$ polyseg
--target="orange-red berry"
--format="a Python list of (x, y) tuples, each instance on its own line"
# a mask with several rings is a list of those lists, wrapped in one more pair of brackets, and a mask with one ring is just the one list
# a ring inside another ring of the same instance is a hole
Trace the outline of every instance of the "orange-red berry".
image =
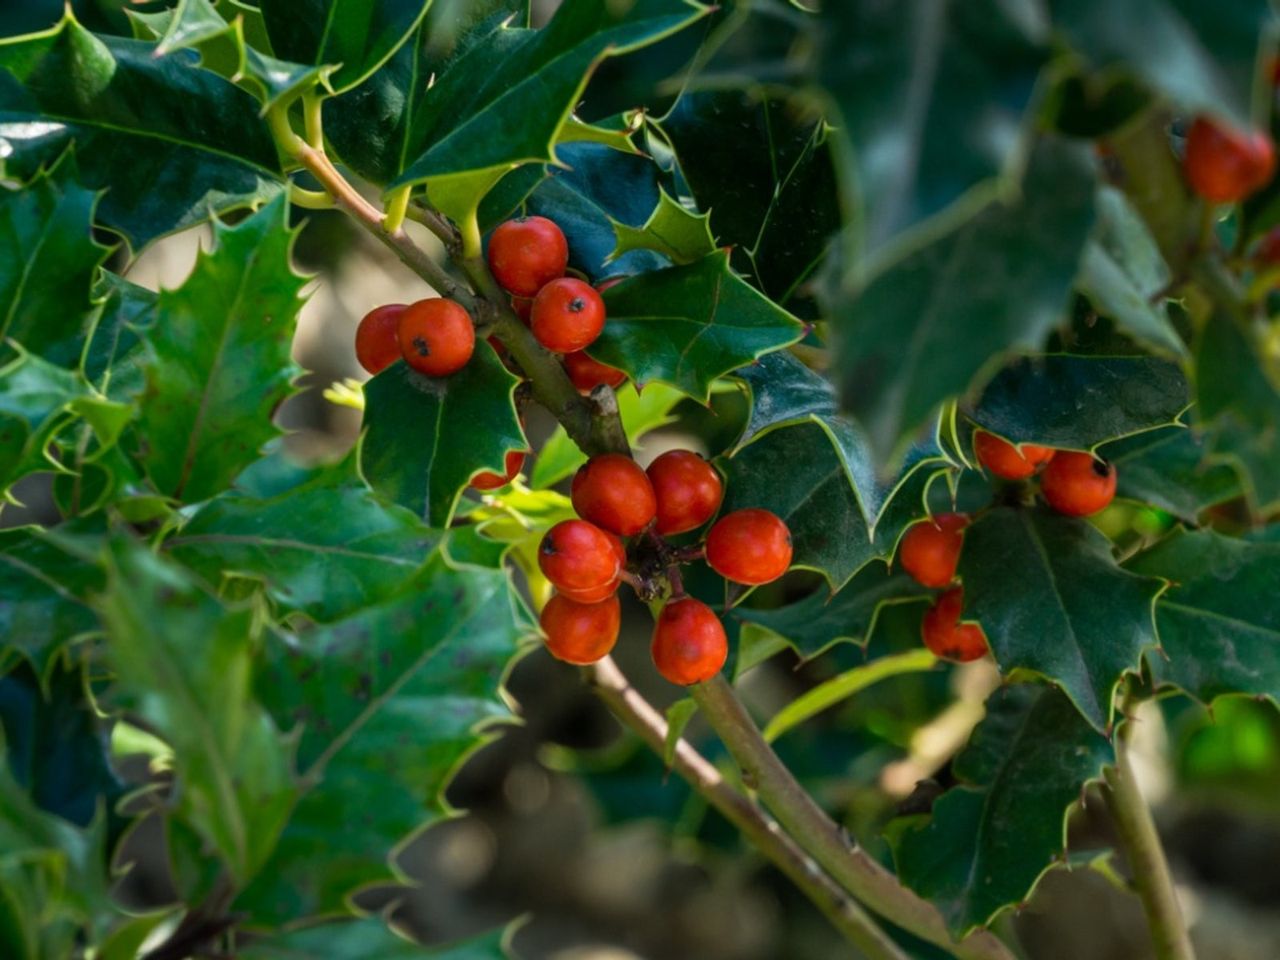
[(652, 659), (660, 674), (670, 682), (679, 685), (689, 685), (706, 681), (717, 675), (728, 657), (728, 641), (723, 625), (710, 607), (698, 600), (686, 597), (667, 602), (657, 618), (651, 644)]
[(505, 475), (490, 471), (485, 471), (478, 474), (471, 481), (471, 487), (478, 490), (485, 491), (497, 489), (510, 483), (520, 472), (526, 459), (526, 453), (522, 451), (509, 451), (504, 459)]
[(542, 611), (540, 621), (548, 650), (560, 660), (577, 665), (592, 664), (608, 654), (616, 643), (620, 626), (620, 603), (615, 595), (596, 603), (581, 603), (559, 594), (551, 598)]
[(566, 354), (585, 349), (598, 338), (605, 325), (605, 307), (599, 293), (588, 284), (575, 278), (564, 277), (547, 283), (535, 297), (531, 313), (530, 325), (536, 339), (545, 347), (553, 352)]
[(1280, 227), (1275, 227), (1270, 230), (1257, 245), (1254, 256), (1256, 261), (1273, 267), (1280, 264)]
[(398, 328), (398, 338), (402, 354), (409, 366), (430, 377), (446, 377), (462, 369), (474, 353), (475, 337), (472, 321), (466, 310), (456, 302), (442, 298), (431, 298), (416, 302), (405, 309)]
[(701, 526), (713, 516), (719, 508), (723, 495), (723, 484), (719, 474), (712, 465), (690, 450), (672, 450), (656, 458), (650, 465), (647, 472), (655, 494), (657, 506), (656, 531), (663, 536), (683, 533)]
[(558, 523), (547, 532), (539, 547), (538, 560), (541, 571), (556, 588), (581, 596), (617, 583), (621, 567), (616, 547), (605, 532), (592, 524), (580, 519), (570, 519)]
[(1050, 461), (1056, 453), (1053, 448), (1031, 444), (1015, 445), (989, 432), (979, 430), (974, 437), (974, 449), (979, 462), (991, 473), (1004, 479), (1018, 480), (1030, 477), (1044, 464)]
[(1117, 473), (1112, 465), (1087, 453), (1060, 451), (1041, 476), (1041, 493), (1052, 508), (1066, 515), (1080, 517), (1089, 516), (1102, 510), (1112, 502), (1117, 488)]
[(358, 326), (355, 339), (355, 348), (358, 361), (365, 370), (374, 376), (401, 358), (402, 354), (397, 334), (401, 319), (408, 306), (403, 304), (387, 304), (374, 309), (363, 317)]
[(899, 557), (903, 569), (925, 587), (944, 587), (954, 580), (963, 540), (963, 531), (970, 521), (965, 514), (945, 513), (913, 524), (903, 538), (899, 550)]
[(656, 510), (655, 495), (649, 479), (644, 470), (629, 457), (619, 454), (602, 454), (592, 458), (577, 471), (571, 484), (571, 500), (578, 515), (605, 530), (621, 536), (632, 536), (640, 532), (653, 520)]
[(767, 510), (753, 508), (735, 511), (721, 518), (712, 526), (706, 540), (706, 560), (711, 567), (727, 579), (744, 584), (753, 585), (771, 582), (786, 573), (792, 558), (792, 543), (789, 530), (782, 520)]
[(1275, 166), (1275, 149), (1270, 137), (1261, 131), (1245, 132), (1228, 127), (1202, 116), (1194, 121), (1187, 136), (1184, 169), (1188, 182), (1196, 193), (1213, 203), (1229, 203), (1239, 201), (1267, 184), (1273, 175)]
[(596, 387), (603, 384), (616, 388), (622, 385), (627, 378), (627, 374), (619, 369), (595, 360), (582, 350), (564, 354), (564, 365), (569, 378), (577, 390), (584, 394), (588, 394)]
[(495, 278), (509, 292), (519, 297), (534, 297), (545, 284), (564, 275), (568, 261), (568, 245), (563, 233), (555, 223), (543, 217), (533, 216), (506, 221), (495, 229), (490, 238), (488, 249), (488, 261)]
[(988, 641), (980, 624), (959, 622), (963, 603), (963, 589), (958, 587), (943, 593), (925, 614), (922, 623), (922, 636), (925, 646), (938, 657), (966, 663), (981, 658), (989, 651)]

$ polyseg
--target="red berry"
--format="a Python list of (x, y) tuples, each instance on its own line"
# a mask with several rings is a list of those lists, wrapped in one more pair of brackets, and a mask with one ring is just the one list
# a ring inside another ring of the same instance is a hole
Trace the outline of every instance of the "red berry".
[(657, 532), (663, 536), (683, 533), (701, 526), (713, 516), (719, 508), (723, 494), (723, 484), (719, 473), (703, 458), (688, 450), (672, 450), (656, 458), (650, 465), (647, 472), (655, 493), (657, 505)]
[(631, 458), (620, 454), (604, 454), (592, 458), (577, 471), (571, 485), (572, 504), (578, 515), (605, 530), (623, 536), (632, 536), (640, 532), (653, 520), (656, 510), (655, 495), (648, 476)]
[(619, 369), (595, 360), (582, 350), (564, 354), (564, 365), (569, 378), (577, 390), (584, 394), (588, 394), (597, 386), (604, 384), (614, 388), (621, 386), (627, 378), (627, 374)]
[(596, 340), (603, 329), (605, 321), (605, 308), (599, 293), (587, 283), (573, 278), (563, 278), (547, 283), (539, 292), (533, 303), (530, 325), (536, 339), (545, 347), (553, 352), (566, 354), (584, 349)]
[(1280, 226), (1270, 230), (1259, 243), (1255, 251), (1255, 261), (1270, 266), (1280, 265)]
[(922, 585), (928, 587), (943, 587), (954, 580), (963, 540), (963, 531), (970, 519), (964, 514), (946, 513), (918, 522), (910, 527), (900, 545), (899, 555), (902, 568)]
[(992, 473), (1004, 479), (1019, 480), (1032, 476), (1038, 468), (1052, 459), (1056, 453), (1053, 448), (1031, 444), (1024, 444), (1019, 447), (991, 433), (980, 431), (974, 435), (974, 449), (979, 462)]
[(581, 596), (617, 583), (621, 567), (615, 546), (606, 533), (590, 523), (579, 519), (570, 519), (558, 523), (547, 532), (539, 547), (538, 562), (542, 572), (554, 586), (563, 591), (573, 592)]
[(1060, 452), (1047, 468), (1041, 478), (1041, 491), (1049, 505), (1059, 512), (1069, 516), (1084, 517), (1098, 512), (1110, 504), (1114, 497), (1117, 485), (1117, 475), (1114, 467), (1088, 453), (1074, 452)]
[(520, 297), (533, 297), (548, 282), (564, 275), (568, 261), (568, 245), (563, 233), (555, 223), (543, 217), (532, 216), (507, 221), (495, 228), (490, 238), (488, 249), (488, 262), (495, 277), (506, 290)]
[(622, 540), (615, 534), (601, 530), (609, 540), (619, 561), (619, 575), (612, 580), (596, 588), (580, 590), (562, 588), (558, 590), (563, 596), (581, 603), (597, 603), (612, 596), (616, 593), (621, 581), (621, 571), (626, 568), (628, 561), (626, 548)]
[(520, 297), (512, 297), (510, 302), (513, 310), (519, 319), (528, 327), (533, 302), (532, 298)]
[(485, 471), (478, 474), (471, 481), (471, 487), (478, 490), (485, 491), (501, 488), (511, 482), (520, 473), (526, 458), (526, 453), (522, 451), (509, 451), (506, 455), (504, 463), (506, 472), (504, 476), (491, 471)]
[(922, 636), (925, 646), (938, 657), (961, 662), (973, 661), (985, 655), (989, 649), (988, 641), (980, 625), (973, 623), (961, 623), (960, 618), (963, 602), (963, 589), (958, 587), (943, 593), (925, 614), (922, 623)]
[(1260, 131), (1244, 132), (1220, 125), (1207, 117), (1198, 117), (1193, 123), (1187, 137), (1184, 164), (1187, 180), (1196, 193), (1214, 203), (1236, 202), (1266, 185), (1271, 179), (1275, 165), (1274, 145), (1268, 136)]
[(722, 624), (710, 607), (698, 600), (686, 597), (668, 602), (657, 618), (651, 644), (651, 655), (657, 669), (664, 678), (677, 685), (689, 685), (706, 681), (717, 675), (725, 663), (728, 653), (727, 637)]
[(790, 533), (785, 523), (771, 512), (761, 509), (744, 509), (725, 515), (712, 526), (706, 540), (706, 560), (711, 567), (727, 579), (744, 584), (755, 585), (773, 581), (787, 571), (792, 558), (792, 545)]
[(419, 301), (406, 308), (399, 324), (398, 339), (403, 356), (409, 365), (419, 372), (432, 377), (446, 377), (462, 369), (472, 357), (475, 344), (474, 328), (468, 312), (454, 301), (441, 298), (432, 298)]
[(359, 323), (355, 339), (355, 348), (358, 361), (364, 369), (374, 376), (402, 357), (397, 334), (400, 321), (408, 305), (402, 304), (387, 304), (379, 307), (368, 313)]
[(599, 602), (591, 603), (578, 602), (561, 595), (555, 595), (542, 610), (540, 621), (548, 650), (560, 660), (577, 665), (592, 664), (607, 655), (616, 643), (621, 617), (619, 600), (612, 596)]

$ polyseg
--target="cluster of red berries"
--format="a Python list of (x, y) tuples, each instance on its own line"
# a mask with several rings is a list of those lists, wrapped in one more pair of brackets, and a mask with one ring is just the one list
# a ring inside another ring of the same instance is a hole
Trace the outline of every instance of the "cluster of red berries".
[(1233, 203), (1244, 199), (1269, 183), (1275, 171), (1276, 160), (1274, 144), (1268, 135), (1261, 131), (1240, 131), (1220, 124), (1206, 117), (1198, 117), (1193, 123), (1187, 135), (1184, 159), (1184, 168), (1188, 183), (1197, 194), (1214, 203)]
[(371, 374), (376, 375), (402, 357), (414, 369), (429, 377), (447, 377), (462, 369), (473, 355), (475, 343), (474, 327), (469, 312), (455, 301), (443, 298), (429, 298), (410, 304), (389, 304), (378, 307), (364, 317), (357, 328), (355, 344), (358, 362)]
[(591, 664), (608, 654), (617, 640), (621, 618), (617, 589), (628, 581), (646, 597), (650, 577), (668, 575), (675, 589), (658, 616), (650, 645), (653, 661), (663, 677), (680, 686), (703, 682), (718, 674), (728, 656), (728, 642), (722, 623), (708, 604), (684, 595), (674, 565), (702, 556), (722, 577), (749, 586), (777, 580), (789, 567), (792, 555), (790, 532), (780, 519), (766, 510), (744, 509), (727, 514), (714, 523), (701, 547), (678, 548), (664, 538), (699, 529), (717, 513), (723, 497), (723, 484), (717, 471), (699, 455), (686, 450), (673, 450), (657, 458), (646, 471), (626, 455), (606, 454), (591, 458), (573, 477), (570, 496), (578, 518), (559, 522), (545, 534), (538, 552), (539, 567), (557, 591), (541, 612), (541, 623), (550, 653), (572, 664)]
[(600, 292), (621, 281), (621, 277), (603, 281), (598, 289), (579, 279), (565, 276), (569, 253), (567, 241), (561, 229), (551, 220), (535, 215), (506, 221), (493, 230), (488, 247), (488, 261), (494, 277), (512, 297), (511, 303), (518, 316), (529, 326), (535, 338), (549, 351), (562, 355), (566, 371), (577, 389), (585, 394), (601, 384), (618, 387), (626, 378), (625, 372), (592, 359), (585, 351), (603, 332), (607, 313)]
[[(912, 524), (902, 539), (898, 554), (903, 569), (922, 585), (931, 588), (947, 588), (923, 618), (922, 635), (926, 647), (937, 656), (962, 662), (981, 658), (988, 650), (987, 638), (979, 624), (959, 621), (963, 603), (963, 588), (954, 585), (965, 529), (971, 521), (966, 514), (946, 513)], [(974, 448), (981, 465), (993, 474), (1007, 480), (1026, 480), (1040, 471), (1040, 491), (1049, 505), (1062, 514), (1079, 517), (1095, 514), (1111, 503), (1116, 489), (1116, 471), (1112, 466), (1086, 453), (1060, 450), (1026, 443), (1020, 447), (982, 430), (974, 435)]]

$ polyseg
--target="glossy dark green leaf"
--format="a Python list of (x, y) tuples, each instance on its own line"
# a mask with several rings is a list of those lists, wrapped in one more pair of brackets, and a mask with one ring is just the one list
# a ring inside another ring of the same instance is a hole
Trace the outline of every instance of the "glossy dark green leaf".
[(440, 537), (406, 509), (382, 502), (364, 487), (337, 486), (321, 482), (305, 485), (265, 501), (229, 493), (206, 504), (166, 545), (172, 555), (217, 588), (226, 579), (248, 577), (263, 581), (280, 610), (301, 612), (318, 621), (332, 621), (379, 602), (397, 591), (421, 569)]
[(845, 176), (849, 208), (858, 212), (867, 246), (876, 251), (904, 231), (940, 213), (982, 183), (1006, 172), (1016, 160), (1024, 135), (1024, 121), (1046, 53), (1047, 32), (1039, 6), (1027, 0), (952, 0), (944, 3), (922, 0), (893, 4), (848, 0), (823, 7), (819, 79), (829, 92), (840, 117), (834, 122), (851, 147), (852, 170)]
[(1020, 358), (1000, 371), (984, 389), (970, 415), (982, 427), (1014, 442), (1033, 442), (1055, 447), (1088, 450), (1103, 442), (1173, 424), (1190, 403), (1189, 387), (1180, 365), (1151, 357), (1101, 357), (1052, 354)]
[(1015, 348), (1039, 349), (1051, 329), (1063, 319), (1081, 251), (1093, 221), (1093, 179), (1091, 159), (1079, 146), (1048, 139), (1034, 149), (1019, 200), (992, 204), (961, 228), (903, 260), (874, 279), (860, 295), (839, 298), (831, 307), (840, 331), (838, 370), (844, 404), (865, 427), (872, 448), (882, 462), (901, 452), (905, 437), (920, 426), (945, 398), (966, 392), (997, 355)]
[(905, 826), (895, 845), (895, 858), (901, 880), (939, 909), (956, 935), (990, 922), (1001, 910), (1023, 902), (1040, 877), (1063, 857), (1066, 838), (1066, 813), (1081, 795), (1086, 784), (1101, 777), (1104, 766), (1115, 759), (1110, 742), (1090, 726), (1061, 691), (1018, 684), (998, 691), (987, 703), (987, 715), (951, 767), (959, 784), (936, 800), (931, 816), (923, 827)]
[(109, 251), (92, 239), (92, 221), (97, 195), (74, 184), (75, 163), (68, 157), (52, 172), (42, 172), (24, 188), (0, 188), (0, 339), (14, 339), (27, 350), (61, 366), (73, 366), (80, 356), (83, 332), (92, 312), (91, 293), (96, 272)]
[(642, 274), (609, 288), (604, 295), (609, 320), (602, 335), (591, 347), (592, 357), (625, 370), (640, 386), (653, 380), (675, 386), (696, 399), (706, 402), (714, 379), (769, 352), (799, 340), (804, 331), (799, 321), (741, 280), (729, 266), (727, 254), (721, 251), (693, 264)]
[(107, 590), (94, 601), (108, 632), (104, 655), (114, 680), (108, 703), (130, 710), (171, 747), (178, 786), (173, 796), (174, 811), (212, 847), (237, 886), (246, 882), (267, 862), (296, 796), (286, 742), (252, 695), (252, 671), (260, 636), (260, 619), (251, 607), (227, 608), (202, 590), (185, 571), (138, 544), (124, 540), (113, 543)]
[(1280, 575), (1280, 544), (1237, 540), (1211, 530), (1179, 531), (1131, 560), (1127, 567), (1141, 574), (1166, 578), (1173, 584), (1156, 604), (1156, 620), (1161, 648), (1147, 657), (1157, 681), (1174, 684), (1205, 703), (1223, 694), (1251, 694), (1280, 700), (1280, 608), (1272, 600)]
[(145, 381), (144, 367), (145, 357), (141, 344), (141, 334), (154, 320), (158, 294), (103, 269), (94, 288), (95, 298), (101, 301), (81, 358), (81, 367), (86, 378), (112, 400), (127, 400), (142, 391)]
[(1079, 287), (1100, 313), (1111, 318), (1135, 339), (1163, 354), (1184, 357), (1188, 349), (1170, 323), (1166, 304), (1161, 296), (1171, 279), (1170, 272), (1153, 237), (1138, 213), (1120, 191), (1110, 187), (1101, 187), (1097, 197), (1098, 219), (1093, 236), (1085, 248), (1080, 267)]
[(1157, 645), (1152, 606), (1163, 585), (1160, 581), (1135, 575), (1115, 564), (1110, 541), (1089, 523), (1038, 509), (998, 508), (977, 519), (966, 531), (958, 570), (965, 589), (963, 617), (981, 623), (1002, 673), (1031, 670), (1061, 687), (1085, 718), (1098, 729), (1109, 728), (1113, 718), (1113, 692), (1123, 673), (1137, 670), (1143, 650)]
[(1208, 450), (1192, 430), (1179, 426), (1162, 428), (1103, 445), (1097, 453), (1115, 466), (1117, 473), (1117, 493), (1119, 497), (1155, 506), (1194, 524), (1206, 508), (1241, 496), (1240, 477), (1226, 464), (1209, 462)]
[(812, 277), (841, 223), (834, 166), (826, 125), (782, 99), (771, 97), (755, 89), (686, 92), (659, 124), (672, 143), (682, 173), (700, 209), (710, 212), (712, 230), (720, 244), (735, 246), (734, 254), (754, 284), (780, 305), (789, 306), (799, 286)]
[(508, 372), (493, 351), (481, 344), (463, 370), (445, 379), (426, 378), (399, 361), (366, 384), (365, 430), (360, 449), (360, 471), (375, 491), (425, 518), (434, 527), (447, 527), (462, 490), (479, 471), (502, 472), (507, 451), (528, 449), (512, 398), (519, 380)]
[(183, 286), (161, 292), (156, 308), (157, 320), (146, 335), (151, 355), (146, 367), (146, 388), (143, 394), (140, 434), (144, 441), (137, 454), (159, 492), (191, 503), (206, 499), (226, 488), (237, 473), (259, 457), (260, 447), (279, 432), (272, 422), (273, 411), (289, 393), (294, 370), (289, 354), (304, 281), (291, 269), (290, 252), (295, 233), (286, 226), (284, 201), (277, 200), (235, 227), (215, 226), (215, 249), (201, 255)]
[(1135, 74), (1181, 107), (1191, 111), (1212, 111), (1244, 125), (1249, 122), (1260, 42), (1276, 24), (1271, 6), (1266, 0), (1237, 0), (1221, 5), (1206, 5), (1195, 0), (1134, 0), (1118, 6), (1105, 0), (1049, 0), (1054, 26), (1096, 71), (1123, 69)]
[(238, 902), (267, 924), (340, 909), (355, 888), (391, 878), (387, 857), (407, 836), (447, 814), (439, 795), (463, 758), (484, 741), (483, 727), (510, 719), (498, 692), (508, 665), (528, 627), (504, 570), (451, 569), (439, 555), (397, 595), (344, 621), (288, 638), (269, 640), (259, 692), (280, 725), (297, 729), (297, 765), (306, 785), (272, 860)]
[(393, 931), (382, 917), (368, 917), (301, 928), (255, 940), (240, 954), (246, 960), (507, 960), (508, 955), (504, 948), (506, 937), (500, 932), (450, 945), (429, 947), (414, 943)]
[(695, 21), (707, 11), (689, 0), (642, 0), (623, 6), (602, 5), (596, 0), (566, 0), (545, 28), (535, 31), (507, 28), (492, 32), (454, 59), (415, 109), (407, 142), (407, 166), (395, 185), (423, 183), (434, 206), (463, 221), (501, 176), (520, 163), (554, 161), (554, 145), (564, 121), (581, 94), (591, 70), (602, 57), (622, 54), (668, 35)]
[(613, 261), (635, 250), (654, 250), (676, 264), (690, 264), (715, 252), (716, 243), (710, 229), (708, 214), (694, 213), (662, 190), (658, 204), (643, 225), (638, 228), (622, 223), (614, 223), (617, 245), (609, 260)]
[(42, 165), (49, 165), (74, 142), (81, 181), (90, 188), (107, 189), (97, 209), (97, 220), (124, 235), (137, 248), (157, 237), (208, 219), (214, 214), (263, 202), (280, 193), (283, 184), (278, 155), (254, 98), (213, 73), (194, 66), (187, 54), (155, 58), (153, 45), (123, 38), (94, 36), (69, 18), (51, 32), (0, 42), (0, 137), (10, 175), (29, 177)]

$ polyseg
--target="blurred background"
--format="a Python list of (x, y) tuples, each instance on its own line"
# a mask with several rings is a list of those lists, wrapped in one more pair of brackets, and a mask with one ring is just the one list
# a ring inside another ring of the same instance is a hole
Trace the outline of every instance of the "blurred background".
[[(537, 649), (517, 665), (508, 684), (522, 724), (503, 729), (459, 771), (446, 796), (459, 815), (414, 839), (397, 858), (411, 885), (368, 891), (360, 905), (393, 911), (397, 920), (427, 943), (442, 943), (520, 919), (513, 952), (525, 960), (829, 960), (851, 954), (819, 914), (636, 741), (623, 733), (572, 670)], [(1280, 957), (1280, 714), (1271, 702), (1220, 700), (1212, 710), (1175, 696), (1148, 707), (1140, 718), (1140, 778), (1156, 813), (1202, 960), (1275, 960)], [(991, 666), (980, 664), (890, 678), (784, 736), (777, 745), (785, 761), (870, 850), (887, 859), (880, 829), (900, 810), (927, 809), (928, 789), (916, 790), (918, 780), (949, 786), (948, 761), (981, 716), (981, 702), (998, 681)], [(323, 398), (323, 389), (346, 378), (364, 379), (352, 350), (356, 323), (372, 307), (430, 296), (430, 290), (336, 213), (310, 213), (296, 249), (297, 268), (314, 276), (294, 347), (300, 391), (279, 413), (288, 455), (303, 464), (337, 460), (356, 442), (361, 414)], [(1070, 820), (1070, 861), (1048, 872), (1024, 907), (1000, 921), (1031, 960), (1142, 960), (1150, 955), (1147, 931), (1136, 898), (1125, 889), (1126, 864), (1105, 857), (1112, 829), (1101, 797), (1089, 791)], [(762, 718), (810, 687), (877, 654), (916, 647), (922, 607), (889, 607), (865, 651), (845, 643), (804, 666), (785, 651), (749, 671), (742, 684), (744, 698)], [(589, 119), (645, 102), (659, 115), (693, 50), (682, 40), (612, 62), (594, 78), (581, 110)], [(706, 409), (687, 402), (677, 409), (680, 422), (650, 435), (638, 456), (643, 463), (676, 445), (715, 455), (736, 440), (747, 412), (744, 396), (727, 392)], [(209, 235), (203, 228), (166, 239), (145, 251), (128, 276), (152, 289), (180, 284)], [(656, 676), (648, 656), (648, 613), (632, 600), (616, 656), (641, 691), (661, 708), (678, 698), (679, 692)], [(163, 903), (166, 885), (158, 837), (144, 828), (129, 843), (140, 864), (120, 894), (137, 903)], [(15, 34), (45, 27), (60, 17), (64, 0), (0, 0), (0, 33)], [(76, 16), (93, 29), (127, 33), (118, 0), (75, 0)], [(48, 516), (49, 499), (38, 480), (19, 493), (25, 508), (5, 510), (0, 527)], [(761, 603), (805, 595), (814, 583), (800, 574), (771, 587)], [(687, 735), (710, 756), (723, 760), (696, 717)], [(554, 426), (533, 410), (528, 429), (535, 448)], [(535, 3), (535, 20), (546, 19), (555, 2)]]

